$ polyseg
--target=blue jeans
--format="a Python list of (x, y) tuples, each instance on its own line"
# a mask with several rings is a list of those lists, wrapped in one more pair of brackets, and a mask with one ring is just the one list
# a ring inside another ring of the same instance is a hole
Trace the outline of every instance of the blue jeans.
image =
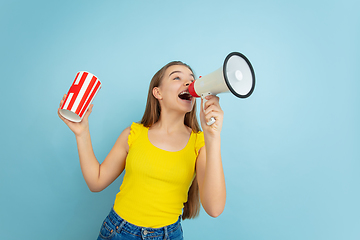
[(105, 240), (103, 239), (112, 240), (140, 240), (144, 239), (155, 240), (183, 240), (183, 233), (181, 225), (181, 216), (176, 223), (160, 228), (150, 228), (140, 227), (132, 224), (123, 219), (112, 209), (109, 214), (104, 221), (101, 227), (99, 236), (97, 240)]

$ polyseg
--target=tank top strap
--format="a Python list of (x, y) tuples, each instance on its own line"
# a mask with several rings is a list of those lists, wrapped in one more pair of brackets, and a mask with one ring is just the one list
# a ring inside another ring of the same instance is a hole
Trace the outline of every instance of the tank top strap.
[(194, 135), (196, 136), (195, 145), (196, 155), (198, 155), (199, 154), (199, 150), (205, 145), (204, 136), (204, 135), (202, 131), (200, 131)]
[(130, 129), (130, 133), (128, 137), (128, 144), (130, 148), (131, 146), (138, 137), (139, 137), (146, 127), (145, 128), (142, 124), (133, 122), (131, 125)]

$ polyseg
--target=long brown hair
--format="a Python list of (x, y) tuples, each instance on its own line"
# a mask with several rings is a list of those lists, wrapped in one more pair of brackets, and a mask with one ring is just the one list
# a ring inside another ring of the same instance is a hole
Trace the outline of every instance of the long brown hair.
[[(180, 65), (185, 66), (189, 68), (192, 73), (193, 71), (190, 66), (180, 61), (174, 61), (167, 64), (158, 71), (153, 77), (150, 83), (149, 88), (146, 107), (144, 114), (140, 123), (146, 127), (150, 127), (159, 120), (161, 110), (159, 101), (153, 95), (153, 87), (159, 87), (164, 76), (166, 70), (171, 66), (176, 65)], [(184, 206), (182, 218), (183, 220), (198, 217), (200, 209), (199, 190), (196, 175), (188, 192), (188, 199)], [(191, 111), (185, 114), (184, 120), (184, 124), (192, 129), (196, 133), (200, 131), (200, 127), (196, 115), (196, 101)]]

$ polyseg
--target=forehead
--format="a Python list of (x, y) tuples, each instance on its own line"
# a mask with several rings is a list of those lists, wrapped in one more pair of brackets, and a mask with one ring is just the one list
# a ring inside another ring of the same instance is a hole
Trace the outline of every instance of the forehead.
[(172, 65), (174, 66), (170, 66), (165, 72), (165, 77), (169, 77), (171, 74), (175, 73), (189, 75), (193, 76), (193, 72), (187, 67), (183, 65)]

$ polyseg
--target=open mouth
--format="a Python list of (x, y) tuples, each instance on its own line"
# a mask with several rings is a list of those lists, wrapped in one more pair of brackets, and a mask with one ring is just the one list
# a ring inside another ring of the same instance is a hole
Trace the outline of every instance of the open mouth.
[(180, 99), (190, 101), (192, 100), (192, 95), (186, 90), (184, 91), (182, 91), (178, 96)]

